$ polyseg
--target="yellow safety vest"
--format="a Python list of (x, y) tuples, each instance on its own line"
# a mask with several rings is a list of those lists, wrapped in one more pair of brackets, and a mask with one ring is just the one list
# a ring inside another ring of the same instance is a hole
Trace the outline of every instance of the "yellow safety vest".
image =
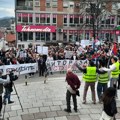
[(119, 62), (115, 62), (117, 63), (114, 63), (116, 67), (117, 68), (113, 71), (111, 73), (112, 78), (118, 78), (119, 74)]
[(83, 80), (87, 82), (96, 82), (97, 76), (96, 71), (96, 67), (87, 67), (86, 70), (87, 70), (85, 74), (83, 76)]
[(103, 74), (98, 74), (98, 82), (101, 83), (108, 83), (109, 79), (109, 74), (107, 73)]

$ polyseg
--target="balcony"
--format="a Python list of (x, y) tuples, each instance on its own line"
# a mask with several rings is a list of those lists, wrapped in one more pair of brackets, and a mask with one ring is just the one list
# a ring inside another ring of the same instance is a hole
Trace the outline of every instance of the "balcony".
[(27, 6), (16, 6), (16, 10), (33, 10), (33, 7), (29, 6), (31, 7)]

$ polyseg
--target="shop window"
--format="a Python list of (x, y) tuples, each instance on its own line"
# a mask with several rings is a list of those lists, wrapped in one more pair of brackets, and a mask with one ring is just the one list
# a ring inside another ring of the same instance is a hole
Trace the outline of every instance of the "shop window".
[(67, 33), (63, 33), (63, 41), (67, 41)]
[(40, 33), (38, 32), (35, 33), (36, 39), (36, 40), (40, 40)]
[(46, 33), (46, 41), (50, 41), (50, 33)]
[(30, 34), (28, 36), (29, 40), (33, 40), (33, 32), (29, 32), (28, 34)]
[(52, 33), (52, 40), (56, 40), (56, 33)]
[(27, 32), (23, 32), (23, 41), (27, 41), (28, 39), (27, 40), (28, 36)]
[(41, 33), (41, 40), (44, 41), (45, 41), (45, 33)]
[(22, 33), (20, 32), (18, 32), (18, 40), (22, 41)]

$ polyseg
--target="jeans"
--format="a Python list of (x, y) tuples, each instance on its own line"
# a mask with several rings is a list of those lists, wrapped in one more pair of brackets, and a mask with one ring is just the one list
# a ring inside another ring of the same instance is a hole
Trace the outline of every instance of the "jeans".
[(70, 90), (67, 90), (66, 95), (67, 108), (69, 110), (71, 110), (70, 101), (72, 95), (74, 106), (74, 110), (77, 110), (77, 103), (76, 94), (73, 94), (68, 91)]
[(5, 88), (4, 101), (5, 103), (7, 98), (8, 98), (8, 102), (12, 101), (10, 100), (11, 96), (11, 93), (9, 89), (7, 88)]
[(99, 83), (98, 81), (97, 88), (97, 93), (99, 100), (101, 100), (102, 92), (104, 93), (104, 92), (107, 88), (107, 83)]

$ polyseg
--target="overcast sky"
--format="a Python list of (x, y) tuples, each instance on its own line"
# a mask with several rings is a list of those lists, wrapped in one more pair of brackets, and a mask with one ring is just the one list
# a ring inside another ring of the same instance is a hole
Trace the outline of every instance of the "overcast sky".
[(15, 6), (15, 5), (14, 1), (16, 0), (0, 0), (0, 18), (8, 16), (13, 16), (11, 17), (15, 16), (14, 10)]

